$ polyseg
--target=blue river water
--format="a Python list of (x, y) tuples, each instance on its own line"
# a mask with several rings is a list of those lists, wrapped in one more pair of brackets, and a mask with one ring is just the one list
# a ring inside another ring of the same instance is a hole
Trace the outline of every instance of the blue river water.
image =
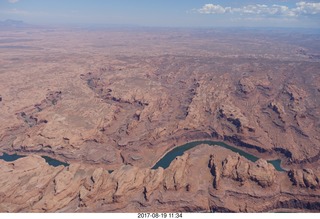
[[(170, 163), (178, 156), (182, 156), (184, 152), (193, 148), (201, 144), (207, 144), (211, 146), (218, 146), (223, 147), (232, 151), (238, 153), (242, 156), (253, 162), (256, 162), (259, 158), (255, 156), (244, 151), (229, 145), (223, 142), (213, 141), (193, 141), (195, 142), (190, 142), (185, 144), (181, 146), (176, 147), (170, 151), (165, 154), (152, 168), (152, 169), (156, 169), (159, 167), (165, 168), (169, 167)], [(270, 163), (274, 166), (277, 171), (285, 171), (281, 166), (281, 162), (280, 158), (275, 160), (269, 160), (268, 163)]]
[[(223, 147), (232, 151), (238, 153), (242, 156), (253, 162), (256, 162), (259, 158), (255, 156), (244, 151), (229, 145), (223, 142), (213, 141), (193, 141), (195, 142), (190, 142), (180, 146), (176, 147), (170, 151), (165, 154), (152, 168), (152, 169), (156, 169), (160, 167), (166, 169), (177, 156), (181, 156), (184, 152), (193, 148), (201, 144), (206, 144), (208, 145), (217, 147), (218, 146)], [(49, 157), (47, 156), (42, 156), (49, 165), (54, 166), (58, 166), (62, 165), (65, 166), (69, 166), (69, 164)], [(14, 154), (11, 155), (4, 153), (3, 154), (0, 158), (0, 159), (4, 160), (8, 162), (14, 161), (20, 158), (26, 156)], [(285, 171), (281, 166), (281, 162), (280, 158), (275, 160), (269, 160), (268, 163), (270, 163), (274, 166), (277, 171)], [(110, 172), (113, 170), (109, 171)]]
[[(69, 164), (55, 159), (51, 158), (47, 156), (42, 156), (48, 164), (55, 167), (58, 166), (62, 165), (65, 166), (69, 166)], [(23, 157), (25, 157), (24, 155), (20, 155), (14, 154), (10, 155), (5, 153), (4, 152), (2, 156), (0, 156), (0, 159), (5, 160), (3, 161), (11, 162)]]

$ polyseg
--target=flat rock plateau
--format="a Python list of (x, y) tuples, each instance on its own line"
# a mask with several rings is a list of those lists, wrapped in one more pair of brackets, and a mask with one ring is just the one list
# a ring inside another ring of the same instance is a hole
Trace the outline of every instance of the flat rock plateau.
[[(30, 27), (18, 29), (0, 29), (0, 153), (26, 155), (14, 161), (0, 160), (0, 212), (320, 212), (320, 36), (318, 32), (303, 30), (219, 29), (130, 28), (85, 29), (41, 28)], [(196, 140), (208, 140), (224, 142), (260, 158), (257, 162), (252, 162), (228, 149), (202, 144), (187, 151), (173, 160), (168, 168), (152, 169), (153, 165), (174, 147)], [(68, 166), (51, 166), (40, 156), (47, 156), (71, 164)], [(277, 171), (267, 160), (281, 159), (281, 165), (286, 171)]]

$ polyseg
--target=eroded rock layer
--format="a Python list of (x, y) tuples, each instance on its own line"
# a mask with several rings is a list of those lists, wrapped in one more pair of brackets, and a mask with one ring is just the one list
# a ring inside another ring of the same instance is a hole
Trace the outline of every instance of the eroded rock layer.
[[(259, 33), (255, 31), (205, 30), (111, 30), (107, 31), (65, 30), (42, 30), (30, 29), (13, 32), (3, 30), (1, 38), (8, 36), (20, 40), (9, 42), (0, 39), (0, 85), (0, 152), (31, 155), (11, 163), (1, 162), (0, 211), (18, 212), (23, 211), (151, 211), (157, 207), (157, 211), (271, 211), (283, 208), (287, 209), (318, 210), (318, 201), (320, 154), (320, 85), (318, 45), (318, 34)], [(152, 166), (167, 152), (176, 146), (195, 140), (203, 139), (227, 142), (262, 159), (253, 164), (244, 158), (219, 148), (189, 152), (173, 162), (169, 169), (150, 170)], [(69, 167), (50, 167), (41, 159), (43, 155), (70, 163)], [(278, 173), (266, 160), (280, 158), (287, 173)], [(7, 49), (16, 48), (26, 48), (18, 50)]]
[[(214, 148), (207, 145), (200, 145), (182, 156), (175, 159), (167, 169), (160, 168), (153, 170), (128, 165), (124, 165), (110, 173), (105, 169), (83, 164), (73, 164), (68, 167), (51, 167), (40, 157), (35, 155), (21, 158), (13, 162), (0, 161), (1, 166), (0, 187), (0, 212), (143, 212), (147, 211), (168, 212), (188, 212), (192, 211), (201, 212), (219, 211), (228, 212), (257, 212), (276, 211), (280, 209), (316, 211), (320, 210), (319, 200), (320, 196), (318, 172), (314, 173), (307, 170), (293, 170), (296, 181), (292, 182), (292, 175), (285, 172), (276, 172), (272, 165), (261, 159), (254, 163), (224, 148)], [(303, 172), (303, 178), (297, 178)]]
[[(113, 165), (124, 163), (133, 163), (139, 166), (147, 166), (154, 162), (151, 155), (161, 156), (170, 146), (193, 139), (210, 138), (222, 140), (248, 149), (255, 153), (278, 153), (287, 158), (289, 163), (317, 162), (319, 155), (319, 101), (317, 95), (307, 83), (308, 77), (315, 76), (315, 69), (319, 67), (317, 63), (309, 63), (309, 68), (305, 69), (303, 63), (289, 65), (286, 63), (264, 60), (264, 64), (259, 64), (261, 69), (255, 73), (247, 73), (251, 68), (253, 72), (256, 67), (245, 65), (245, 60), (231, 59), (232, 65), (222, 68), (224, 60), (216, 59), (214, 63), (204, 57), (201, 63), (190, 57), (170, 57), (157, 57), (157, 59), (145, 58), (154, 65), (145, 64), (139, 60), (132, 60), (138, 67), (132, 71), (129, 63), (125, 64), (128, 69), (126, 73), (120, 74), (104, 69), (79, 75), (77, 79), (82, 83), (82, 88), (95, 98), (83, 101), (79, 99), (79, 111), (73, 111), (69, 104), (71, 99), (65, 99), (63, 91), (48, 93), (46, 99), (20, 111), (16, 115), (25, 125), (7, 128), (2, 135), (2, 148), (7, 151), (52, 153), (67, 159), (81, 160), (90, 163), (103, 163)], [(268, 66), (276, 66), (277, 72)], [(144, 71), (149, 68), (148, 73), (139, 73)], [(99, 153), (105, 150), (109, 153)]]

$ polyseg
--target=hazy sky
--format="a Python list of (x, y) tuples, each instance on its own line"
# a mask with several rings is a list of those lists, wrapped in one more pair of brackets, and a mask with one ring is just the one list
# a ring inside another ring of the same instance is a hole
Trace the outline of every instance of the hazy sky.
[(152, 26), (251, 26), (286, 27), (309, 27), (320, 28), (320, 0), (314, 1), (276, 0), (240, 0), (236, 1), (228, 0), (0, 0), (0, 20), (11, 19), (15, 19), (22, 20), (29, 23), (40, 24), (109, 24)]

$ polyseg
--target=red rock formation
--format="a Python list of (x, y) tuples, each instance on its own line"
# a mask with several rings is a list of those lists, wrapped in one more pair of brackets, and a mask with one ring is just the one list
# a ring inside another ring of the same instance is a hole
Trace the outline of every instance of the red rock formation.
[[(166, 212), (195, 211), (207, 211), (258, 212), (273, 211), (284, 208), (288, 210), (308, 209), (317, 211), (320, 207), (317, 203), (320, 196), (318, 186), (312, 186), (316, 181), (315, 174), (308, 170), (296, 170), (294, 177), (298, 183), (304, 183), (302, 188), (292, 185), (285, 172), (276, 172), (273, 167), (262, 159), (253, 163), (223, 148), (201, 145), (180, 157), (176, 158), (166, 170), (161, 168), (154, 170), (125, 165), (109, 174), (107, 170), (89, 165), (72, 164), (68, 167), (51, 167), (40, 156), (28, 156), (12, 162), (0, 161), (1, 174), (0, 179), (0, 212), (119, 212), (162, 211)], [(292, 200), (293, 195), (299, 204), (293, 205)], [(208, 153), (215, 154), (210, 157)], [(308, 202), (311, 207), (306, 207)], [(299, 178), (301, 172), (303, 178)]]
[[(267, 37), (251, 32), (221, 32), (214, 30), (190, 30), (176, 31), (171, 29), (159, 31), (79, 31), (56, 30), (55, 33), (36, 30), (37, 34), (30, 34), (33, 30), (21, 30), (18, 35), (3, 30), (3, 34), (19, 40), (9, 45), (24, 46), (23, 38), (30, 39), (26, 44), (35, 45), (39, 50), (15, 50), (2, 48), (0, 55), (0, 95), (0, 151), (29, 155), (46, 155), (71, 163), (70, 167), (49, 167), (41, 158), (34, 156), (24, 158), (9, 164), (1, 161), (0, 211), (20, 212), (91, 211), (153, 211), (211, 211), (258, 212), (275, 210), (282, 208), (306, 211), (310, 209), (319, 209), (318, 204), (320, 143), (319, 60), (316, 52), (317, 42), (298, 33), (290, 35), (279, 33)], [(176, 160), (168, 169), (149, 170), (173, 146), (200, 139), (224, 141), (266, 160), (277, 157), (281, 158), (285, 169), (291, 169), (290, 178), (284, 173), (279, 173), (263, 160), (253, 163), (227, 151), (197, 150)], [(208, 169), (209, 153), (214, 155)], [(106, 170), (115, 170), (110, 175)]]

